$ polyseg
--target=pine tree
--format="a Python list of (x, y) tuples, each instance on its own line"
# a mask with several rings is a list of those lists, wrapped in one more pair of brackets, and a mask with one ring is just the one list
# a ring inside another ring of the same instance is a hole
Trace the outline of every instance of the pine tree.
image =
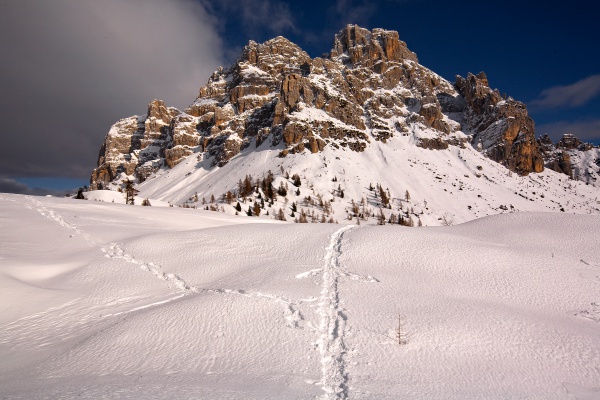
[(385, 225), (386, 221), (385, 215), (380, 207), (377, 221), (378, 219), (378, 225)]
[(255, 202), (254, 204), (253, 211), (253, 215), (258, 217), (260, 215), (261, 211), (261, 207), (258, 202)]
[(279, 208), (276, 219), (280, 220), (281, 221), (286, 221), (285, 215), (282, 209), (280, 208)]
[(280, 182), (279, 189), (278, 187), (277, 194), (283, 197), (287, 196), (287, 191), (286, 187), (285, 187), (283, 182)]
[(388, 206), (389, 204), (389, 198), (387, 194), (381, 185), (378, 185), (379, 193), (380, 199), (381, 197), (381, 202), (383, 206)]
[(239, 202), (238, 201), (235, 207), (234, 207), (236, 211), (240, 212), (242, 211), (241, 206)]
[(294, 174), (292, 177), (292, 182), (294, 186), (299, 187), (301, 186), (301, 180), (298, 174)]
[(85, 199), (85, 196), (83, 194), (84, 191), (83, 188), (79, 188), (77, 193), (75, 197), (75, 199)]
[(134, 188), (134, 183), (128, 179), (127, 180), (122, 182), (125, 184), (126, 202), (126, 204), (134, 205), (134, 198), (138, 191)]
[(301, 209), (300, 216), (298, 222), (301, 223), (308, 223), (308, 216), (304, 210), (305, 209)]
[(252, 182), (252, 178), (251, 175), (246, 175), (243, 185), (243, 192), (240, 196), (245, 197), (249, 195), (253, 192)]

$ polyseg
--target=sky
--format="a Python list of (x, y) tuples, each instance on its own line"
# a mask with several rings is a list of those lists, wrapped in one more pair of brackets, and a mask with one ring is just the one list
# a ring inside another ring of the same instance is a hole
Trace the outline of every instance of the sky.
[(156, 98), (164, 100), (168, 105), (183, 109), (192, 102), (213, 71), (234, 61), (249, 40), (262, 42), (279, 35), (287, 37), (315, 58), (331, 50), (334, 34), (350, 22), (366, 28), (381, 28), (398, 31), (401, 39), (418, 55), (420, 63), (453, 82), (455, 76), (485, 71), (491, 86), (525, 103), (536, 124), (536, 135), (547, 133), (555, 140), (569, 131), (585, 141), (600, 143), (600, 58), (597, 16), (600, 7), (590, 1), (552, 2), (539, 1), (461, 2), (410, 0), (352, 0), (288, 2), (277, 0), (52, 0), (0, 0), (0, 108), (2, 145), (0, 149), (0, 192), (39, 194), (60, 194), (88, 183), (104, 138), (113, 123), (127, 116), (145, 114), (148, 102)]

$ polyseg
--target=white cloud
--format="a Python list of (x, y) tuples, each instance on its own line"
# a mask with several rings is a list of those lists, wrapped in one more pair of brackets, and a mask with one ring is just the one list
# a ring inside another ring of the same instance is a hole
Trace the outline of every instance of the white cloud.
[(553, 87), (543, 90), (538, 98), (529, 103), (533, 108), (542, 109), (556, 108), (564, 106), (569, 107), (576, 107), (581, 106), (600, 94), (600, 74), (595, 74), (570, 85)]
[(334, 17), (340, 21), (340, 29), (347, 24), (351, 24), (366, 25), (363, 27), (367, 27), (368, 22), (377, 9), (377, 3), (365, 1), (341, 0), (336, 0)]
[(181, 108), (191, 103), (212, 72), (222, 63), (222, 42), (217, 30), (218, 21), (207, 12), (200, 2), (189, 0), (56, 0), (50, 1), (21, 0), (0, 3), (0, 51), (2, 63), (0, 108), (3, 114), (3, 147), (12, 150), (0, 156), (0, 174), (87, 176), (93, 167), (103, 138), (110, 126), (120, 118), (145, 112), (146, 105), (154, 98), (163, 99), (169, 105)]
[(234, 19), (250, 37), (255, 37), (265, 31), (275, 34), (281, 35), (287, 32), (299, 32), (295, 20), (290, 10), (288, 3), (276, 0), (247, 0), (243, 1), (233, 0), (202, 0), (202, 3), (212, 14), (224, 19)]
[(540, 135), (547, 133), (555, 141), (560, 139), (564, 133), (571, 133), (583, 141), (587, 141), (600, 142), (600, 119), (595, 120), (575, 121), (576, 122), (562, 121), (553, 123), (541, 124), (536, 126), (536, 132)]

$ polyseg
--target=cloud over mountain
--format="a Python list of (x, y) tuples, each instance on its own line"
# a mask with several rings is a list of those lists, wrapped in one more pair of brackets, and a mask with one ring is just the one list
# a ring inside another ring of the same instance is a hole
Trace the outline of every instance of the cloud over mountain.
[(580, 107), (600, 94), (600, 74), (596, 74), (583, 79), (569, 85), (560, 86), (556, 86), (546, 89), (541, 92), (539, 97), (530, 103), (532, 107), (539, 109), (546, 109), (562, 107)]
[[(82, 1), (59, 0), (48, 2), (25, 0), (17, 2), (4, 2), (0, 7), (0, 48), (3, 54), (3, 73), (0, 77), (0, 85), (3, 89), (1, 107), (13, 118), (4, 121), (5, 149), (13, 149), (0, 157), (0, 171), (12, 175), (20, 174), (86, 176), (97, 153), (97, 146), (114, 120), (124, 116), (144, 112), (143, 106), (158, 96), (172, 105), (183, 107), (193, 99), (210, 74), (222, 62), (222, 44), (216, 28), (217, 22), (200, 3), (182, 0)], [(71, 158), (68, 167), (62, 160), (67, 152)]]

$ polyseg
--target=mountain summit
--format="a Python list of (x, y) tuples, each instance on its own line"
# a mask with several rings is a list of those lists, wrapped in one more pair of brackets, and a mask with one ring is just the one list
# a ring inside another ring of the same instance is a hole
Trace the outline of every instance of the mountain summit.
[[(101, 149), (97, 168), (92, 172), (91, 189), (101, 189), (116, 184), (126, 175), (139, 183), (166, 173), (195, 154), (196, 165), (187, 169), (185, 177), (197, 173), (198, 169), (217, 171), (227, 166), (235, 156), (246, 157), (251, 153), (267, 152), (258, 165), (248, 157), (243, 169), (228, 167), (227, 172), (236, 175), (229, 187), (219, 186), (221, 193), (215, 193), (214, 185), (205, 186), (199, 176), (194, 180), (159, 195), (164, 200), (179, 203), (192, 194), (200, 192), (218, 195), (235, 190), (237, 180), (247, 174), (249, 164), (260, 175), (278, 167), (283, 175), (285, 167), (292, 169), (312, 153), (312, 167), (304, 167), (313, 185), (319, 176), (345, 171), (336, 160), (346, 159), (363, 166), (356, 178), (375, 183), (383, 179), (383, 170), (365, 177), (365, 164), (375, 165), (374, 157), (383, 159), (382, 168), (393, 174), (406, 175), (398, 156), (405, 162), (409, 154), (385, 154), (410, 147), (430, 151), (416, 156), (421, 165), (427, 165), (439, 150), (447, 151), (464, 164), (467, 156), (490, 160), (498, 164), (493, 169), (521, 176), (544, 172), (544, 165), (573, 175), (573, 168), (563, 168), (564, 158), (546, 143), (536, 140), (533, 121), (528, 115), (525, 105), (491, 88), (485, 72), (459, 77), (452, 83), (419, 64), (417, 56), (399, 37), (397, 32), (380, 29), (367, 30), (355, 25), (348, 25), (335, 35), (332, 50), (322, 57), (312, 58), (299, 47), (283, 37), (277, 37), (262, 44), (250, 41), (232, 66), (215, 71), (192, 104), (182, 112), (156, 99), (149, 104), (147, 115), (130, 117), (117, 122), (110, 130)], [(583, 162), (574, 170), (585, 171), (586, 182), (595, 184), (598, 168), (589, 157), (578, 157)], [(364, 194), (360, 187), (347, 183), (359, 200)], [(149, 193), (158, 195), (160, 184), (154, 183)], [(384, 184), (389, 190), (393, 183), (389, 180)], [(321, 169), (331, 166), (327, 174)], [(597, 149), (587, 149), (597, 154)], [(405, 189), (391, 188), (397, 192)]]

